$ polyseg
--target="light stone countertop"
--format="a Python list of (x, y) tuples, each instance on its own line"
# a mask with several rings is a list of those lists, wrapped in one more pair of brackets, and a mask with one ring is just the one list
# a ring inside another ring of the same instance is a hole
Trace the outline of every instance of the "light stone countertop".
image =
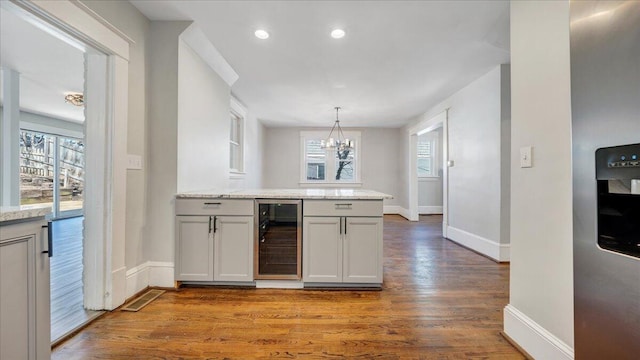
[(6, 206), (2, 206), (0, 209), (0, 222), (12, 221), (17, 220), (27, 220), (33, 218), (38, 218), (43, 217), (52, 212), (51, 206), (37, 207), (32, 207)]
[(393, 199), (391, 195), (371, 190), (361, 189), (331, 189), (259, 189), (237, 190), (208, 190), (178, 193), (175, 198), (218, 198), (241, 199), (330, 199), (334, 200), (338, 199), (355, 200), (374, 200)]

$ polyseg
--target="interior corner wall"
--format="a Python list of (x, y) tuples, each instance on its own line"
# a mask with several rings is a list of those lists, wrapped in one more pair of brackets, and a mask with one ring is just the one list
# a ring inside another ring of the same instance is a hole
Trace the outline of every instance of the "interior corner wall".
[(511, 66), (507, 64), (503, 64), (500, 68), (501, 73), (500, 98), (500, 159), (500, 213), (501, 217), (500, 226), (500, 244), (510, 244), (510, 218), (511, 196)]
[(149, 47), (150, 69), (148, 86), (149, 92), (149, 117), (147, 129), (148, 141), (148, 154), (146, 163), (148, 170), (146, 223), (144, 229), (145, 238), (144, 249), (147, 259), (152, 261), (174, 263), (174, 201), (177, 190), (177, 145), (178, 117), (178, 79), (179, 35), (189, 26), (191, 22), (152, 21), (150, 25)]
[[(402, 149), (402, 133), (400, 128), (355, 128), (346, 130), (361, 130), (361, 155), (360, 160), (362, 188), (374, 190), (392, 195), (395, 199), (389, 199), (384, 201), (385, 206), (393, 206), (399, 204), (399, 199), (403, 186), (398, 180), (402, 170), (403, 154), (397, 149)], [(264, 187), (269, 188), (300, 188), (300, 130), (320, 130), (329, 133), (330, 128), (317, 129), (286, 127), (266, 127), (265, 131), (264, 156)], [(344, 187), (349, 188), (348, 183)]]
[(181, 40), (178, 47), (178, 110), (177, 133), (177, 192), (229, 188), (229, 162), (230, 110), (231, 98), (229, 86), (191, 47)]
[[(505, 332), (535, 358), (548, 358), (561, 359), (573, 357), (573, 270), (571, 118), (570, 80), (569, 1), (511, 1), (511, 84), (512, 88), (511, 157), (511, 248), (510, 303), (505, 310)], [(524, 146), (533, 146), (533, 168), (519, 168), (519, 149)], [(564, 347), (570, 348), (562, 354), (545, 352)], [(541, 331), (530, 331), (536, 327)]]

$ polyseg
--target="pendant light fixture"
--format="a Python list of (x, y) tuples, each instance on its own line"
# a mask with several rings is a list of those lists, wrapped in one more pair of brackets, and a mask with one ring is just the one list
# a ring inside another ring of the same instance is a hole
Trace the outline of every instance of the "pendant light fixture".
[[(325, 140), (321, 140), (321, 148), (326, 149), (336, 149), (342, 151), (348, 149), (352, 149), (354, 146), (354, 141), (346, 138), (345, 137), (339, 122), (338, 113), (341, 107), (335, 107), (336, 113), (336, 119), (334, 124), (327, 139)], [(337, 139), (332, 137), (334, 131), (336, 132)]]

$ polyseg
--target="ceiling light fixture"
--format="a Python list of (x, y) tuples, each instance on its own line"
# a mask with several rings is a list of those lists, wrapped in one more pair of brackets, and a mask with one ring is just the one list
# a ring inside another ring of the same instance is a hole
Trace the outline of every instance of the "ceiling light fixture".
[(79, 93), (69, 93), (65, 95), (65, 102), (77, 106), (84, 106), (84, 99), (83, 94)]
[(344, 37), (346, 33), (345, 32), (344, 30), (340, 29), (335, 29), (331, 32), (331, 36), (335, 39), (339, 39)]
[(256, 37), (262, 40), (269, 38), (269, 33), (266, 31), (261, 29), (257, 29), (259, 30), (256, 30), (254, 34), (255, 34)]
[[(326, 149), (337, 149), (341, 151), (348, 149), (352, 149), (354, 146), (354, 141), (349, 139), (345, 138), (341, 127), (339, 123), (338, 112), (342, 107), (335, 107), (336, 113), (336, 119), (334, 124), (327, 139), (325, 140), (321, 140), (321, 148)], [(337, 140), (332, 137), (333, 132), (337, 129)]]

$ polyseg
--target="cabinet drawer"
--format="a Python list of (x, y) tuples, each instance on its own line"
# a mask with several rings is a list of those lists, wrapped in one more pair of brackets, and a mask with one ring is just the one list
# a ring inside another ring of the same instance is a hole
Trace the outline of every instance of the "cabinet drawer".
[(358, 200), (354, 201), (346, 200), (305, 200), (303, 204), (303, 216), (356, 216), (379, 217), (383, 215), (383, 200)]
[(254, 215), (254, 201), (252, 200), (211, 199), (176, 199), (176, 203), (175, 207), (176, 211), (176, 215)]

